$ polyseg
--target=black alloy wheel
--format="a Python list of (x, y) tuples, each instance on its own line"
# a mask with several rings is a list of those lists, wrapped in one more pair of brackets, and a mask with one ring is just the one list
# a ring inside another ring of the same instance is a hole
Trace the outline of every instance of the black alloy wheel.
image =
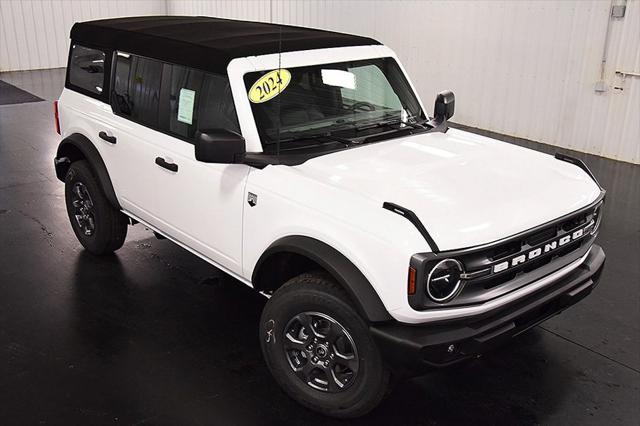
[(352, 385), (357, 376), (359, 367), (359, 360), (356, 346), (350, 334), (339, 322), (327, 315), (317, 312), (303, 312), (292, 318), (285, 327), (285, 338), (283, 342), (284, 348), (289, 364), (297, 376), (305, 383), (314, 389), (326, 392), (335, 393), (343, 391)]
[(75, 209), (74, 216), (77, 224), (85, 236), (89, 236), (93, 235), (95, 231), (95, 221), (93, 209), (94, 205), (88, 190), (86, 186), (81, 182), (77, 182), (73, 185), (72, 194), (72, 204)]

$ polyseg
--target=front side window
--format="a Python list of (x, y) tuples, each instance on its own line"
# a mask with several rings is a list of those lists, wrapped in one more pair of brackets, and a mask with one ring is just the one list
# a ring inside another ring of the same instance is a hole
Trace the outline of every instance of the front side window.
[(105, 73), (105, 62), (106, 56), (104, 52), (100, 50), (90, 48), (75, 44), (72, 48), (69, 65), (69, 83), (76, 87), (97, 95), (101, 95), (104, 87)]
[(225, 129), (240, 133), (240, 131), (228, 78), (222, 75), (208, 73), (179, 65), (165, 64), (161, 89), (160, 110), (161, 123), (165, 125), (164, 130), (190, 140), (193, 139), (197, 130)]
[(164, 64), (161, 90), (160, 109), (159, 113), (162, 118), (163, 129), (173, 134), (181, 136), (185, 138), (193, 138), (198, 125), (198, 119), (197, 115), (198, 107), (202, 97), (200, 90), (203, 82), (204, 72), (178, 65)]
[(349, 137), (357, 136), (359, 129), (378, 123), (396, 120), (401, 123), (415, 123), (426, 118), (413, 91), (395, 60), (390, 57), (366, 60), (283, 69), (281, 73), (270, 71), (247, 73), (244, 78), (256, 124), (265, 150), (269, 150), (279, 138), (285, 150), (287, 141), (299, 143), (303, 138), (310, 144), (318, 144), (318, 136), (331, 134)]

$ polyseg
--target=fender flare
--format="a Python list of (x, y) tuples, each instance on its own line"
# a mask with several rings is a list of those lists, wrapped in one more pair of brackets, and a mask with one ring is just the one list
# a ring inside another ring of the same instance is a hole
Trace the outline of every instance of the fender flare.
[(252, 282), (256, 282), (261, 267), (270, 256), (277, 253), (290, 252), (304, 256), (312, 260), (326, 270), (347, 292), (356, 305), (356, 309), (370, 321), (375, 322), (389, 321), (393, 319), (389, 314), (377, 293), (362, 272), (348, 259), (341, 253), (326, 243), (310, 237), (302, 236), (287, 236), (273, 242), (261, 256), (253, 269)]
[(61, 141), (58, 147), (56, 157), (54, 161), (57, 178), (64, 182), (68, 169), (72, 162), (82, 159), (86, 159), (99, 182), (107, 199), (116, 209), (121, 210), (121, 207), (116, 196), (108, 171), (100, 154), (94, 144), (85, 136), (79, 133), (75, 133), (70, 135)]

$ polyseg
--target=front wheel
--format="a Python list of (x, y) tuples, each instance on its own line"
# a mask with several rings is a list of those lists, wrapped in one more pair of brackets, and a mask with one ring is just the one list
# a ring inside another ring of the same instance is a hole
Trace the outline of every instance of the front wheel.
[(261, 345), (266, 362), (275, 379), (288, 395), (308, 408), (334, 417), (349, 418), (363, 415), (376, 407), (386, 393), (389, 385), (389, 374), (384, 366), (378, 349), (371, 337), (365, 322), (352, 307), (345, 292), (329, 277), (322, 273), (306, 273), (290, 280), (277, 291), (266, 305), (261, 318)]

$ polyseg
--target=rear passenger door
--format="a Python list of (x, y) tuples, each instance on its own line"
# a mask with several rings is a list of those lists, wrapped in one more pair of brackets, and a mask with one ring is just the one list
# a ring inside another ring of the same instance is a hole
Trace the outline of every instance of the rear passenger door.
[(120, 195), (124, 208), (204, 256), (235, 273), (241, 273), (242, 217), (245, 183), (250, 166), (239, 164), (206, 164), (195, 160), (193, 140), (197, 129), (225, 128), (240, 133), (227, 77), (136, 56), (119, 53), (116, 58), (112, 97), (113, 110), (122, 122), (118, 129), (118, 144), (123, 139), (121, 159), (127, 171), (120, 177), (129, 180), (129, 185), (122, 183), (123, 190)]

